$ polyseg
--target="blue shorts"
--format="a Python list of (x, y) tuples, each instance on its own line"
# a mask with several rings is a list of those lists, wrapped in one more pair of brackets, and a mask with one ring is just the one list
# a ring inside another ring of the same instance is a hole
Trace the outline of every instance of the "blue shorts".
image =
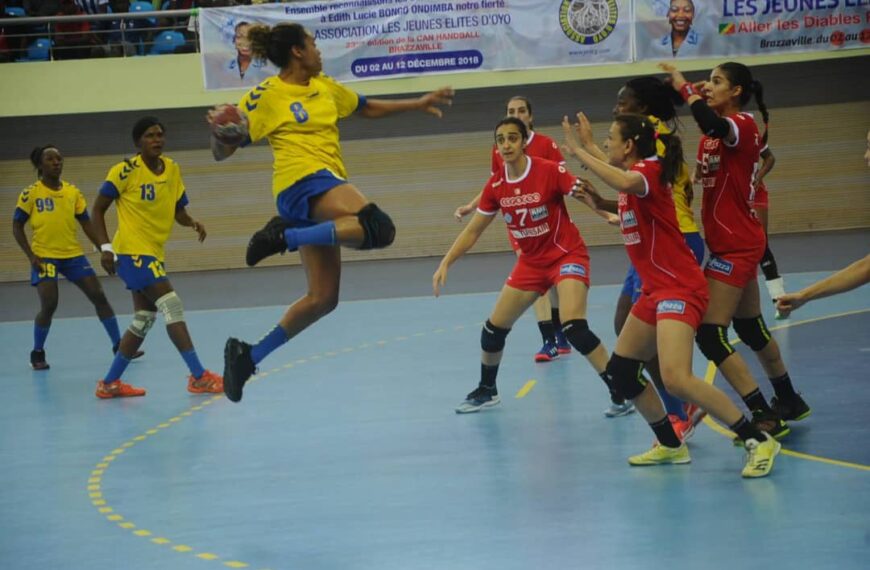
[(638, 300), (642, 293), (642, 283), (640, 277), (632, 264), (630, 264), (623, 284), (623, 288), (621, 292), (622, 296), (630, 297), (633, 305)]
[(59, 259), (55, 258), (42, 258), (43, 265), (41, 270), (32, 267), (31, 272), (31, 285), (35, 286), (44, 281), (51, 280), (58, 281), (58, 273), (62, 274), (68, 281), (75, 282), (89, 276), (95, 276), (96, 274), (85, 255), (76, 257)]
[(309, 203), (310, 199), (325, 193), (337, 186), (347, 184), (346, 180), (340, 178), (327, 169), (322, 169), (299, 180), (291, 186), (284, 190), (278, 195), (276, 204), (279, 215), (284, 219), (293, 223), (298, 227), (305, 227), (314, 225), (318, 222), (310, 218)]
[[(631, 297), (632, 305), (637, 301), (641, 294), (642, 282), (633, 265), (630, 265), (623, 286), (621, 295)], [(685, 241), (694, 255), (699, 266), (703, 264), (705, 253), (704, 241), (699, 232), (683, 233)]]
[(161, 281), (168, 280), (163, 262), (152, 256), (118, 254), (117, 257), (116, 267), (118, 275), (124, 282), (128, 290), (137, 291), (143, 290), (149, 286)]

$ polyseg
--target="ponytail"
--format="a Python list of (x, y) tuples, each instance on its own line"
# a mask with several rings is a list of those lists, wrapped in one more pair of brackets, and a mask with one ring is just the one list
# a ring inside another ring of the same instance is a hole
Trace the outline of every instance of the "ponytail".
[(284, 69), (289, 65), (292, 58), (291, 49), (296, 46), (302, 50), (305, 46), (305, 40), (307, 33), (304, 27), (297, 23), (283, 23), (273, 27), (260, 24), (250, 26), (247, 36), (251, 44), (252, 55), (254, 59), (261, 61), (267, 60), (280, 69)]
[(672, 133), (670, 134), (661, 134), (657, 137), (663, 142), (665, 149), (663, 155), (658, 156), (662, 167), (661, 182), (668, 184), (673, 184), (676, 180), (684, 164), (684, 153), (681, 138)]
[(769, 113), (766, 105), (763, 99), (763, 86), (760, 81), (753, 80), (751, 85), (753, 94), (754, 94), (757, 106), (762, 116), (763, 123), (765, 127), (762, 139), (763, 143), (766, 144), (768, 139), (769, 121)]
[(766, 144), (768, 136), (769, 113), (766, 105), (763, 99), (763, 86), (760, 81), (754, 79), (749, 68), (742, 64), (734, 62), (729, 62), (719, 65), (718, 67), (733, 86), (738, 86), (742, 87), (742, 92), (739, 98), (739, 103), (741, 107), (747, 105), (754, 94), (757, 105), (762, 117), (765, 128), (762, 141)]
[[(614, 120), (619, 126), (620, 134), (624, 140), (632, 140), (636, 146), (638, 155), (643, 158), (658, 156), (661, 166), (660, 182), (664, 184), (673, 184), (679, 173), (683, 160), (683, 150), (680, 138), (674, 134), (662, 134), (658, 132), (650, 119), (641, 115), (624, 114), (616, 116)], [(657, 152), (657, 144), (660, 140), (664, 147), (664, 155)]]

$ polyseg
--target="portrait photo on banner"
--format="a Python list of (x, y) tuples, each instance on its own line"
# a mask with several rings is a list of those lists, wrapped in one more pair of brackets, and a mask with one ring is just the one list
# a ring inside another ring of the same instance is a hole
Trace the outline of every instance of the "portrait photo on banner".
[[(210, 43), (208, 52), (204, 51), (202, 55), (206, 88), (213, 89), (235, 89), (255, 86), (270, 76), (276, 74), (277, 70), (267, 61), (259, 61), (252, 57), (251, 45), (247, 35), (251, 26), (260, 23), (254, 19), (243, 15), (227, 14), (227, 17), (220, 18), (217, 30), (221, 41)], [(217, 19), (210, 19), (213, 29)]]

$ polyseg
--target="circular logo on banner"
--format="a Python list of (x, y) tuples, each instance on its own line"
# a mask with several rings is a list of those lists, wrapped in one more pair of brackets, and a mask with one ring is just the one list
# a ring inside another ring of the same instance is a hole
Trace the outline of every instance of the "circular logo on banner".
[(607, 38), (614, 30), (618, 19), (618, 8), (616, 0), (562, 0), (559, 10), (559, 19), (562, 30), (568, 38), (577, 43), (585, 45), (598, 44)]

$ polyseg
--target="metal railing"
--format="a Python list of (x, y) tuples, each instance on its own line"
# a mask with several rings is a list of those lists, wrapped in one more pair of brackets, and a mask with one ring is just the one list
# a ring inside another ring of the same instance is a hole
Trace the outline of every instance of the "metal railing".
[[(109, 57), (126, 57), (175, 53), (197, 52), (199, 48), (197, 17), (199, 10), (195, 8), (188, 10), (162, 10), (109, 14), (86, 14), (67, 16), (35, 17), (7, 17), (0, 20), (0, 27), (6, 47), (5, 54), (0, 43), (0, 62), (39, 61)], [(88, 24), (87, 29), (79, 24), (84, 22)]]

